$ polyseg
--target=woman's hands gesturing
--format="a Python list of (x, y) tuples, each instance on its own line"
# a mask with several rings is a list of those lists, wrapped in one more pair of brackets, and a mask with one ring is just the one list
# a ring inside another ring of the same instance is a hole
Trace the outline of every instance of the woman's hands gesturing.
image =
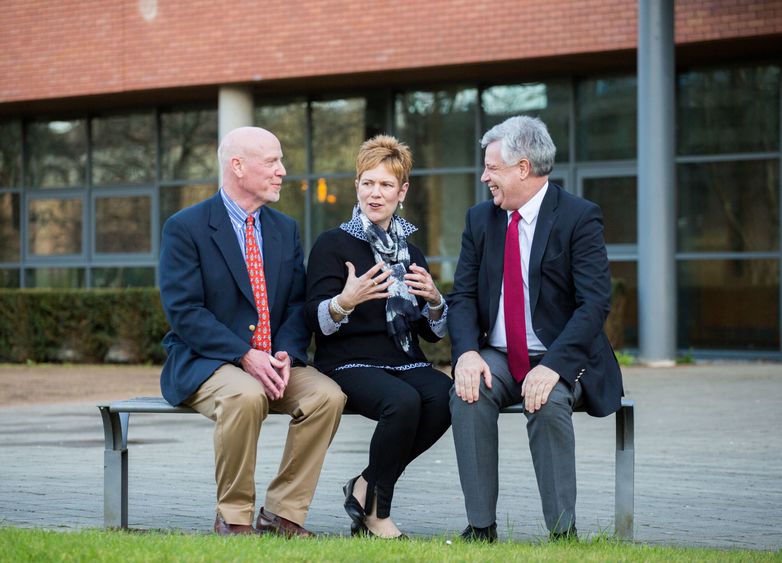
[(353, 264), (349, 261), (345, 263), (348, 271), (348, 276), (343, 289), (338, 298), (339, 305), (345, 309), (352, 310), (358, 305), (366, 301), (377, 299), (383, 299), (390, 296), (387, 290), (394, 280), (388, 279), (391, 274), (391, 270), (381, 272), (382, 267), (386, 264), (382, 262), (376, 264), (361, 276), (356, 276), (355, 268)]
[(405, 283), (409, 288), (409, 292), (414, 295), (424, 298), (431, 307), (440, 305), (441, 295), (435, 284), (429, 272), (424, 268), (413, 263), (410, 266), (411, 273), (405, 274)]

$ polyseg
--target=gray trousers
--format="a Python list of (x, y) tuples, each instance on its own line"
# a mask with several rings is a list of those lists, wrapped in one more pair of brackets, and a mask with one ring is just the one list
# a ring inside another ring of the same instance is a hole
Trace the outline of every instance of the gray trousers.
[[(492, 388), (488, 390), (482, 378), (480, 385), (480, 399), (470, 404), (457, 397), (452, 387), (450, 400), (453, 434), (460, 478), (469, 525), (484, 528), (496, 522), (496, 508), (498, 497), (498, 418), (500, 409), (521, 402), (521, 383), (517, 383), (509, 372), (506, 354), (492, 348), (484, 348), (479, 352), (489, 366), (492, 374)], [(581, 392), (580, 382), (573, 391), (566, 382), (560, 380), (552, 391), (546, 404), (535, 413), (526, 413), (529, 445), (538, 484), (546, 526), (552, 532), (564, 532), (575, 525), (576, 482), (575, 461), (575, 443), (572, 413), (580, 398)]]

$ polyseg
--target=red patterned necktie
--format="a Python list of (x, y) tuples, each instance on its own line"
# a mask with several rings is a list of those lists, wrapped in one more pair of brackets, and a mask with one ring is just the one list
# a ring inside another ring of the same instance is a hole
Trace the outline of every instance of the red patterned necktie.
[(519, 240), (519, 223), (521, 216), (518, 211), (514, 211), (507, 229), (504, 253), (504, 291), (503, 295), (504, 315), (509, 368), (512, 375), (517, 382), (522, 381), (530, 369), (525, 323), (525, 308), (524, 291)]
[(258, 321), (251, 342), (252, 347), (271, 354), (271, 341), (269, 312), (263, 263), (254, 232), (254, 218), (251, 214), (246, 220), (246, 262), (258, 315)]

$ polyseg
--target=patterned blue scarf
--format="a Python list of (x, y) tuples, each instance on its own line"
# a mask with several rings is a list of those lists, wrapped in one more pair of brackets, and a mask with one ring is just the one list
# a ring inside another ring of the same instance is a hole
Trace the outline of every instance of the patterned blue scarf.
[(386, 303), (386, 322), (388, 334), (407, 355), (413, 357), (411, 326), (422, 317), (415, 296), (410, 293), (408, 287), (404, 282), (404, 276), (408, 271), (410, 264), (410, 257), (406, 240), (417, 228), (403, 219), (393, 215), (387, 232), (370, 221), (356, 204), (351, 221), (342, 224), (341, 228), (356, 237), (369, 243), (376, 263), (385, 262), (384, 270), (391, 270), (390, 278), (394, 281), (388, 289), (390, 295)]

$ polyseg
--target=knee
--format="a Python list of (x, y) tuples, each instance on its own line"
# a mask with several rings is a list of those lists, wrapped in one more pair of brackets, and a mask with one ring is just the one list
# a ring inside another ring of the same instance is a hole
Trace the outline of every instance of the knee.
[(312, 386), (308, 391), (302, 400), (301, 407), (304, 412), (315, 412), (332, 415), (339, 416), (343, 411), (347, 398), (338, 384), (332, 380), (323, 376), (323, 378), (318, 380), (317, 385)]
[(347, 399), (346, 395), (342, 391), (337, 383), (331, 382), (332, 384), (325, 387), (322, 391), (321, 396), (324, 408), (330, 412), (334, 412), (338, 415), (341, 414), (344, 409)]
[(572, 413), (572, 408), (570, 404), (560, 396), (550, 396), (546, 402), (536, 412), (532, 413), (524, 410), (526, 417), (530, 420), (536, 420), (540, 422), (545, 423), (557, 420), (564, 416), (570, 417)]
[(463, 411), (470, 405), (460, 398), (456, 393), (455, 386), (452, 386), (449, 392), (449, 405), (452, 416)]
[(478, 401), (470, 403), (459, 397), (456, 393), (455, 386), (452, 386), (449, 392), (449, 405), (452, 416), (458, 415), (467, 416), (477, 412), (479, 403), (481, 407), (488, 399), (481, 392)]

